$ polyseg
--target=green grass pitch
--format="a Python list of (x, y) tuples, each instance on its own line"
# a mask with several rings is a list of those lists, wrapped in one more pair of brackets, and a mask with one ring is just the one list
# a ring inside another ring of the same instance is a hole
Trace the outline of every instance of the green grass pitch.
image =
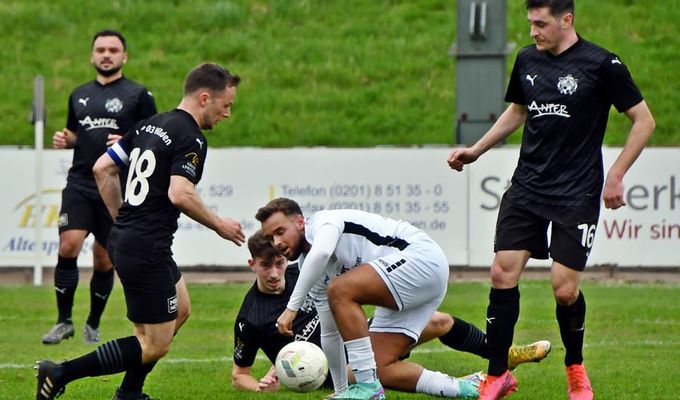
[[(676, 376), (680, 375), (680, 335), (680, 285), (585, 282), (583, 286), (588, 308), (584, 356), (597, 399), (663, 399), (680, 398)], [(232, 388), (230, 382), (234, 319), (248, 284), (210, 285), (193, 284), (188, 286), (192, 299), (192, 316), (176, 338), (170, 352), (147, 379), (145, 391), (157, 399), (321, 399), (328, 391), (299, 394), (284, 391), (277, 394), (239, 393)], [(40, 338), (53, 324), (56, 313), (52, 286), (41, 287), (21, 286), (0, 286), (0, 399), (32, 399), (35, 392), (34, 361), (45, 358), (58, 360), (76, 357), (95, 348), (82, 343), (82, 329), (89, 305), (88, 293), (84, 284), (78, 289), (74, 314), (76, 337), (56, 346), (42, 346)], [(511, 397), (518, 399), (566, 399), (566, 383), (562, 361), (564, 354), (555, 320), (550, 284), (546, 281), (526, 281), (521, 284), (521, 315), (515, 333), (515, 344), (546, 338), (553, 343), (553, 351), (543, 363), (518, 366), (519, 392)], [(488, 295), (488, 283), (451, 283), (442, 310), (483, 327)], [(411, 359), (427, 367), (458, 376), (486, 368), (486, 361), (471, 355), (454, 352), (436, 341), (420, 347), (412, 353)], [(122, 379), (120, 375), (86, 378), (69, 384), (61, 399), (110, 399)], [(102, 321), (102, 339), (106, 341), (131, 334), (133, 326), (125, 319), (125, 306), (121, 286), (117, 283)], [(389, 399), (423, 399), (428, 396), (402, 393), (387, 390)], [(259, 377), (267, 371), (270, 364), (260, 356), (254, 368)]]

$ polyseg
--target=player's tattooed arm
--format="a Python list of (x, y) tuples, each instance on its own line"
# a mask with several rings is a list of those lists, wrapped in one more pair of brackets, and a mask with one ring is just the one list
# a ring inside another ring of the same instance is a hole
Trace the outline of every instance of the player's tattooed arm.
[(119, 176), (119, 168), (111, 157), (105, 152), (97, 161), (93, 168), (93, 172), (101, 197), (113, 219), (117, 217), (118, 211), (122, 203), (122, 193)]

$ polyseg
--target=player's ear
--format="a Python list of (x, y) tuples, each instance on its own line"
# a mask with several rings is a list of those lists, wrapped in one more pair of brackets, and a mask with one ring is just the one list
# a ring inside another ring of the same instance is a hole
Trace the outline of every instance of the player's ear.
[(198, 95), (199, 104), (202, 108), (206, 104), (210, 96), (210, 94), (206, 91), (200, 91)]
[(573, 25), (573, 20), (574, 16), (573, 13), (569, 12), (565, 12), (560, 19), (561, 23), (563, 29), (567, 28)]
[(128, 56), (127, 52), (124, 52), (123, 54), (123, 58), (122, 60), (123, 64), (127, 64), (126, 63), (128, 60)]
[(302, 230), (304, 227), (304, 216), (299, 214), (296, 214), (294, 218), (295, 218), (295, 223), (298, 228), (298, 229)]
[(248, 259), (248, 266), (252, 269), (254, 270), (255, 264), (255, 260), (253, 259)]

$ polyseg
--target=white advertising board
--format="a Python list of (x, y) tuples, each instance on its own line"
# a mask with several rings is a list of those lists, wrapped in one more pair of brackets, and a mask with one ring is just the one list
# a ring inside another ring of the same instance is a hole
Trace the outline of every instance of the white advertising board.
[[(443, 248), (451, 265), (489, 266), (493, 258), (493, 235), (500, 198), (508, 184), (517, 162), (518, 147), (494, 148), (461, 173), (450, 170), (445, 163), (449, 150), (442, 148), (397, 148), (345, 149), (311, 148), (274, 149), (241, 148), (209, 150), (203, 179), (198, 187), (204, 201), (219, 214), (240, 221), (249, 237), (260, 225), (253, 217), (258, 208), (274, 197), (289, 197), (298, 201), (306, 215), (323, 208), (358, 208), (411, 222), (427, 231)], [(602, 210), (589, 265), (610, 264), (622, 266), (680, 266), (680, 173), (680, 148), (647, 148), (624, 180), (627, 206), (616, 211)], [(0, 266), (33, 266), (35, 261), (35, 223), (43, 227), (42, 266), (52, 266), (56, 263), (58, 244), (57, 226), (61, 197), (72, 155), (71, 151), (45, 150), (43, 154), (42, 211), (35, 210), (34, 150), (30, 149), (1, 148), (0, 165), (4, 171), (0, 201)], [(175, 258), (180, 265), (244, 266), (248, 257), (247, 247), (237, 247), (182, 215), (173, 247)], [(91, 247), (93, 238), (89, 235), (79, 260), (81, 266), (91, 266)], [(619, 154), (619, 148), (603, 148), (605, 168), (609, 167)], [(549, 265), (543, 261), (531, 261), (530, 265)]]
[[(465, 175), (452, 173), (444, 164), (449, 150), (445, 148), (419, 149), (339, 149), (317, 148), (269, 149), (240, 148), (236, 149), (213, 149), (209, 151), (203, 178), (198, 187), (204, 201), (220, 215), (240, 220), (247, 237), (260, 227), (254, 216), (258, 208), (274, 197), (290, 197), (299, 203), (306, 215), (321, 209), (342, 208), (357, 208), (409, 221), (426, 231), (443, 246), (450, 264), (467, 265), (467, 200)], [(2, 187), (11, 188), (10, 195), (3, 196), (0, 205), (5, 223), (0, 229), (0, 266), (33, 265), (34, 222), (42, 223), (45, 248), (42, 265), (51, 266), (56, 262), (58, 245), (57, 222), (60, 203), (60, 189), (65, 185), (65, 173), (70, 163), (71, 151), (44, 151), (44, 211), (38, 215), (33, 208), (35, 190), (32, 170), (26, 160), (32, 160), (33, 151), (4, 149), (2, 155), (4, 170), (13, 170)], [(237, 247), (186, 217), (181, 216), (173, 247), (176, 261), (183, 266), (199, 265), (244, 266), (248, 257), (247, 247)], [(91, 266), (91, 235), (78, 264)]]

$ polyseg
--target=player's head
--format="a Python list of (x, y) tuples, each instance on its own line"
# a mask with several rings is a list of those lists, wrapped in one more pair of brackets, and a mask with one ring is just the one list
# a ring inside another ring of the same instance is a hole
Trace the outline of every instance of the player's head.
[(234, 101), (236, 94), (236, 90), (241, 78), (237, 75), (233, 75), (226, 69), (215, 63), (205, 63), (196, 67), (189, 72), (184, 83), (184, 99), (190, 98), (199, 108), (199, 124), (201, 129), (210, 129), (224, 118), (229, 118), (231, 114), (231, 107)]
[(120, 32), (113, 30), (104, 30), (96, 33), (92, 40), (92, 54), (91, 61), (98, 74), (105, 77), (109, 77), (119, 73), (122, 67), (127, 61), (126, 44), (126, 40)]
[(526, 0), (527, 18), (530, 24), (530, 35), (535, 42), (538, 50), (559, 53), (562, 49), (564, 42), (575, 34), (573, 25), (575, 8), (573, 0)]
[(269, 239), (263, 233), (259, 230), (249, 238), (247, 243), (251, 256), (247, 263), (256, 274), (258, 287), (261, 292), (272, 294), (281, 293), (285, 288), (285, 273), (288, 262), (286, 258), (273, 247)]
[(255, 218), (261, 222), (262, 232), (272, 243), (275, 248), (289, 260), (296, 260), (305, 248), (306, 242), (304, 238), (304, 217), (299, 205), (293, 200), (286, 198), (278, 198), (271, 201), (257, 211)]

